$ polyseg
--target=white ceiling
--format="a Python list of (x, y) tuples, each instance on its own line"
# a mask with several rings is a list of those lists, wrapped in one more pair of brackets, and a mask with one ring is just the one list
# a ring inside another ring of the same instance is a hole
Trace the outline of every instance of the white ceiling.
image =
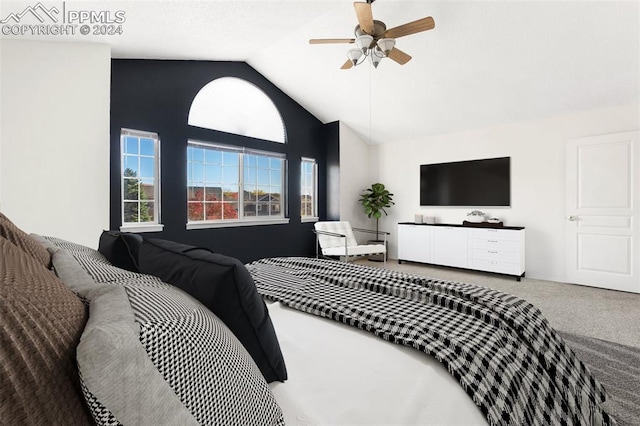
[[(351, 38), (356, 21), (352, 0), (243, 1), (64, 1), (65, 10), (124, 11), (123, 35), (99, 36), (45, 36), (19, 37), (35, 40), (64, 40), (109, 43), (114, 58), (181, 59), (246, 61), (323, 122), (342, 121), (366, 140), (377, 143), (423, 138), (432, 135), (636, 102), (640, 100), (640, 1), (428, 1), (377, 0), (372, 6), (374, 18), (385, 22), (389, 28), (430, 15), (437, 23), (434, 30), (399, 38), (396, 46), (414, 57), (404, 67), (386, 59), (376, 70), (366, 63), (350, 70), (340, 70), (350, 45), (309, 45), (308, 38)], [(2, 0), (0, 19), (36, 4), (38, 0), (13, 2)], [(43, 1), (47, 7), (64, 3)]]

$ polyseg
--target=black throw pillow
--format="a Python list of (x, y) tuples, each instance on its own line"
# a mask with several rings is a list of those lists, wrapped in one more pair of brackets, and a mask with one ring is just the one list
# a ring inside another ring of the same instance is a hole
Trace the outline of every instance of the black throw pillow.
[(114, 231), (103, 231), (100, 237), (98, 251), (107, 258), (112, 265), (124, 269), (135, 272), (139, 272), (138, 263), (138, 253), (143, 240), (141, 236), (136, 234)]
[(237, 259), (204, 249), (165, 240), (153, 239), (145, 239), (140, 247), (139, 256), (140, 272), (153, 275), (183, 290), (201, 302), (225, 323), (247, 350), (268, 382), (287, 380), (286, 368), (277, 337), (266, 306), (262, 298), (257, 291), (254, 281), (245, 266)]

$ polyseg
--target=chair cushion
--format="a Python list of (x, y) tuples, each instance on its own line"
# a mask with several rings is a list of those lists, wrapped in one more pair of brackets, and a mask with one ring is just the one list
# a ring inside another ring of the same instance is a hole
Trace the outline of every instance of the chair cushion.
[(141, 272), (154, 275), (166, 282), (180, 288), (190, 294), (206, 306), (226, 324), (245, 347), (268, 382), (287, 380), (286, 368), (274, 328), (263, 300), (257, 291), (254, 281), (244, 265), (237, 259), (196, 247), (158, 239), (145, 239), (140, 249), (139, 262)]
[[(322, 222), (316, 222), (314, 226), (316, 230), (329, 232), (346, 235), (347, 245), (353, 247), (358, 245), (357, 241), (349, 222), (343, 221), (324, 221)], [(327, 248), (338, 247), (345, 247), (345, 238), (340, 237), (318, 234), (318, 238), (320, 246), (323, 250)]]
[(76, 349), (88, 317), (85, 307), (72, 291), (38, 260), (34, 259), (5, 238), (0, 237), (0, 384), (1, 393), (0, 424), (48, 424), (85, 425), (93, 423), (84, 401), (76, 366)]
[(345, 247), (334, 247), (323, 249), (323, 255), (328, 256), (361, 256), (377, 254), (385, 253), (386, 251), (385, 246), (380, 244), (376, 244), (374, 245), (362, 245), (351, 247), (347, 247), (347, 253), (345, 253)]

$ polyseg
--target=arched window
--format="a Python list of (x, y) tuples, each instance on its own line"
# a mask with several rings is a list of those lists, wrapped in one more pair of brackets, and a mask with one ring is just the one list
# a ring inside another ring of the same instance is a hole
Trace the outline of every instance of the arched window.
[(253, 84), (239, 78), (231, 77), (221, 77), (210, 82), (201, 89), (195, 97), (190, 108), (188, 120), (189, 125), (266, 140), (281, 143), (286, 143), (286, 133), (282, 117), (273, 102), (263, 91)]

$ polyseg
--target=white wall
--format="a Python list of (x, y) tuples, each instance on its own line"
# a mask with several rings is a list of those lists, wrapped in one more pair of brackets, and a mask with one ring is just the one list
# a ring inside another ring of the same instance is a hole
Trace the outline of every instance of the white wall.
[[(340, 219), (349, 221), (352, 227), (358, 227), (368, 229), (375, 229), (375, 221), (367, 217), (362, 206), (358, 201), (360, 194), (374, 183), (375, 165), (372, 161), (371, 156), (372, 151), (369, 144), (358, 136), (345, 124), (340, 123), (339, 129), (340, 135), (340, 183), (339, 187), (340, 199)], [(369, 237), (360, 233), (356, 237), (361, 243)]]
[[(392, 232), (390, 240), (390, 257), (397, 258), (397, 222), (413, 222), (415, 213), (419, 212), (436, 216), (437, 222), (461, 224), (470, 208), (421, 208), (419, 204), (419, 166), (423, 164), (507, 156), (511, 156), (512, 191), (511, 208), (482, 210), (502, 219), (506, 225), (526, 227), (526, 275), (532, 278), (564, 281), (565, 255), (565, 142), (570, 138), (640, 129), (640, 109), (637, 104), (577, 113), (540, 120), (510, 124), (390, 144), (382, 144), (372, 149), (377, 150), (379, 179), (394, 193), (396, 205), (392, 208), (388, 217), (382, 219), (383, 228)], [(349, 170), (342, 167), (341, 177)]]
[(56, 236), (96, 248), (100, 232), (109, 227), (109, 119), (110, 97), (110, 46), (101, 44), (65, 43), (2, 40), (0, 57), (1, 91), (0, 136), (0, 209), (24, 231)]

